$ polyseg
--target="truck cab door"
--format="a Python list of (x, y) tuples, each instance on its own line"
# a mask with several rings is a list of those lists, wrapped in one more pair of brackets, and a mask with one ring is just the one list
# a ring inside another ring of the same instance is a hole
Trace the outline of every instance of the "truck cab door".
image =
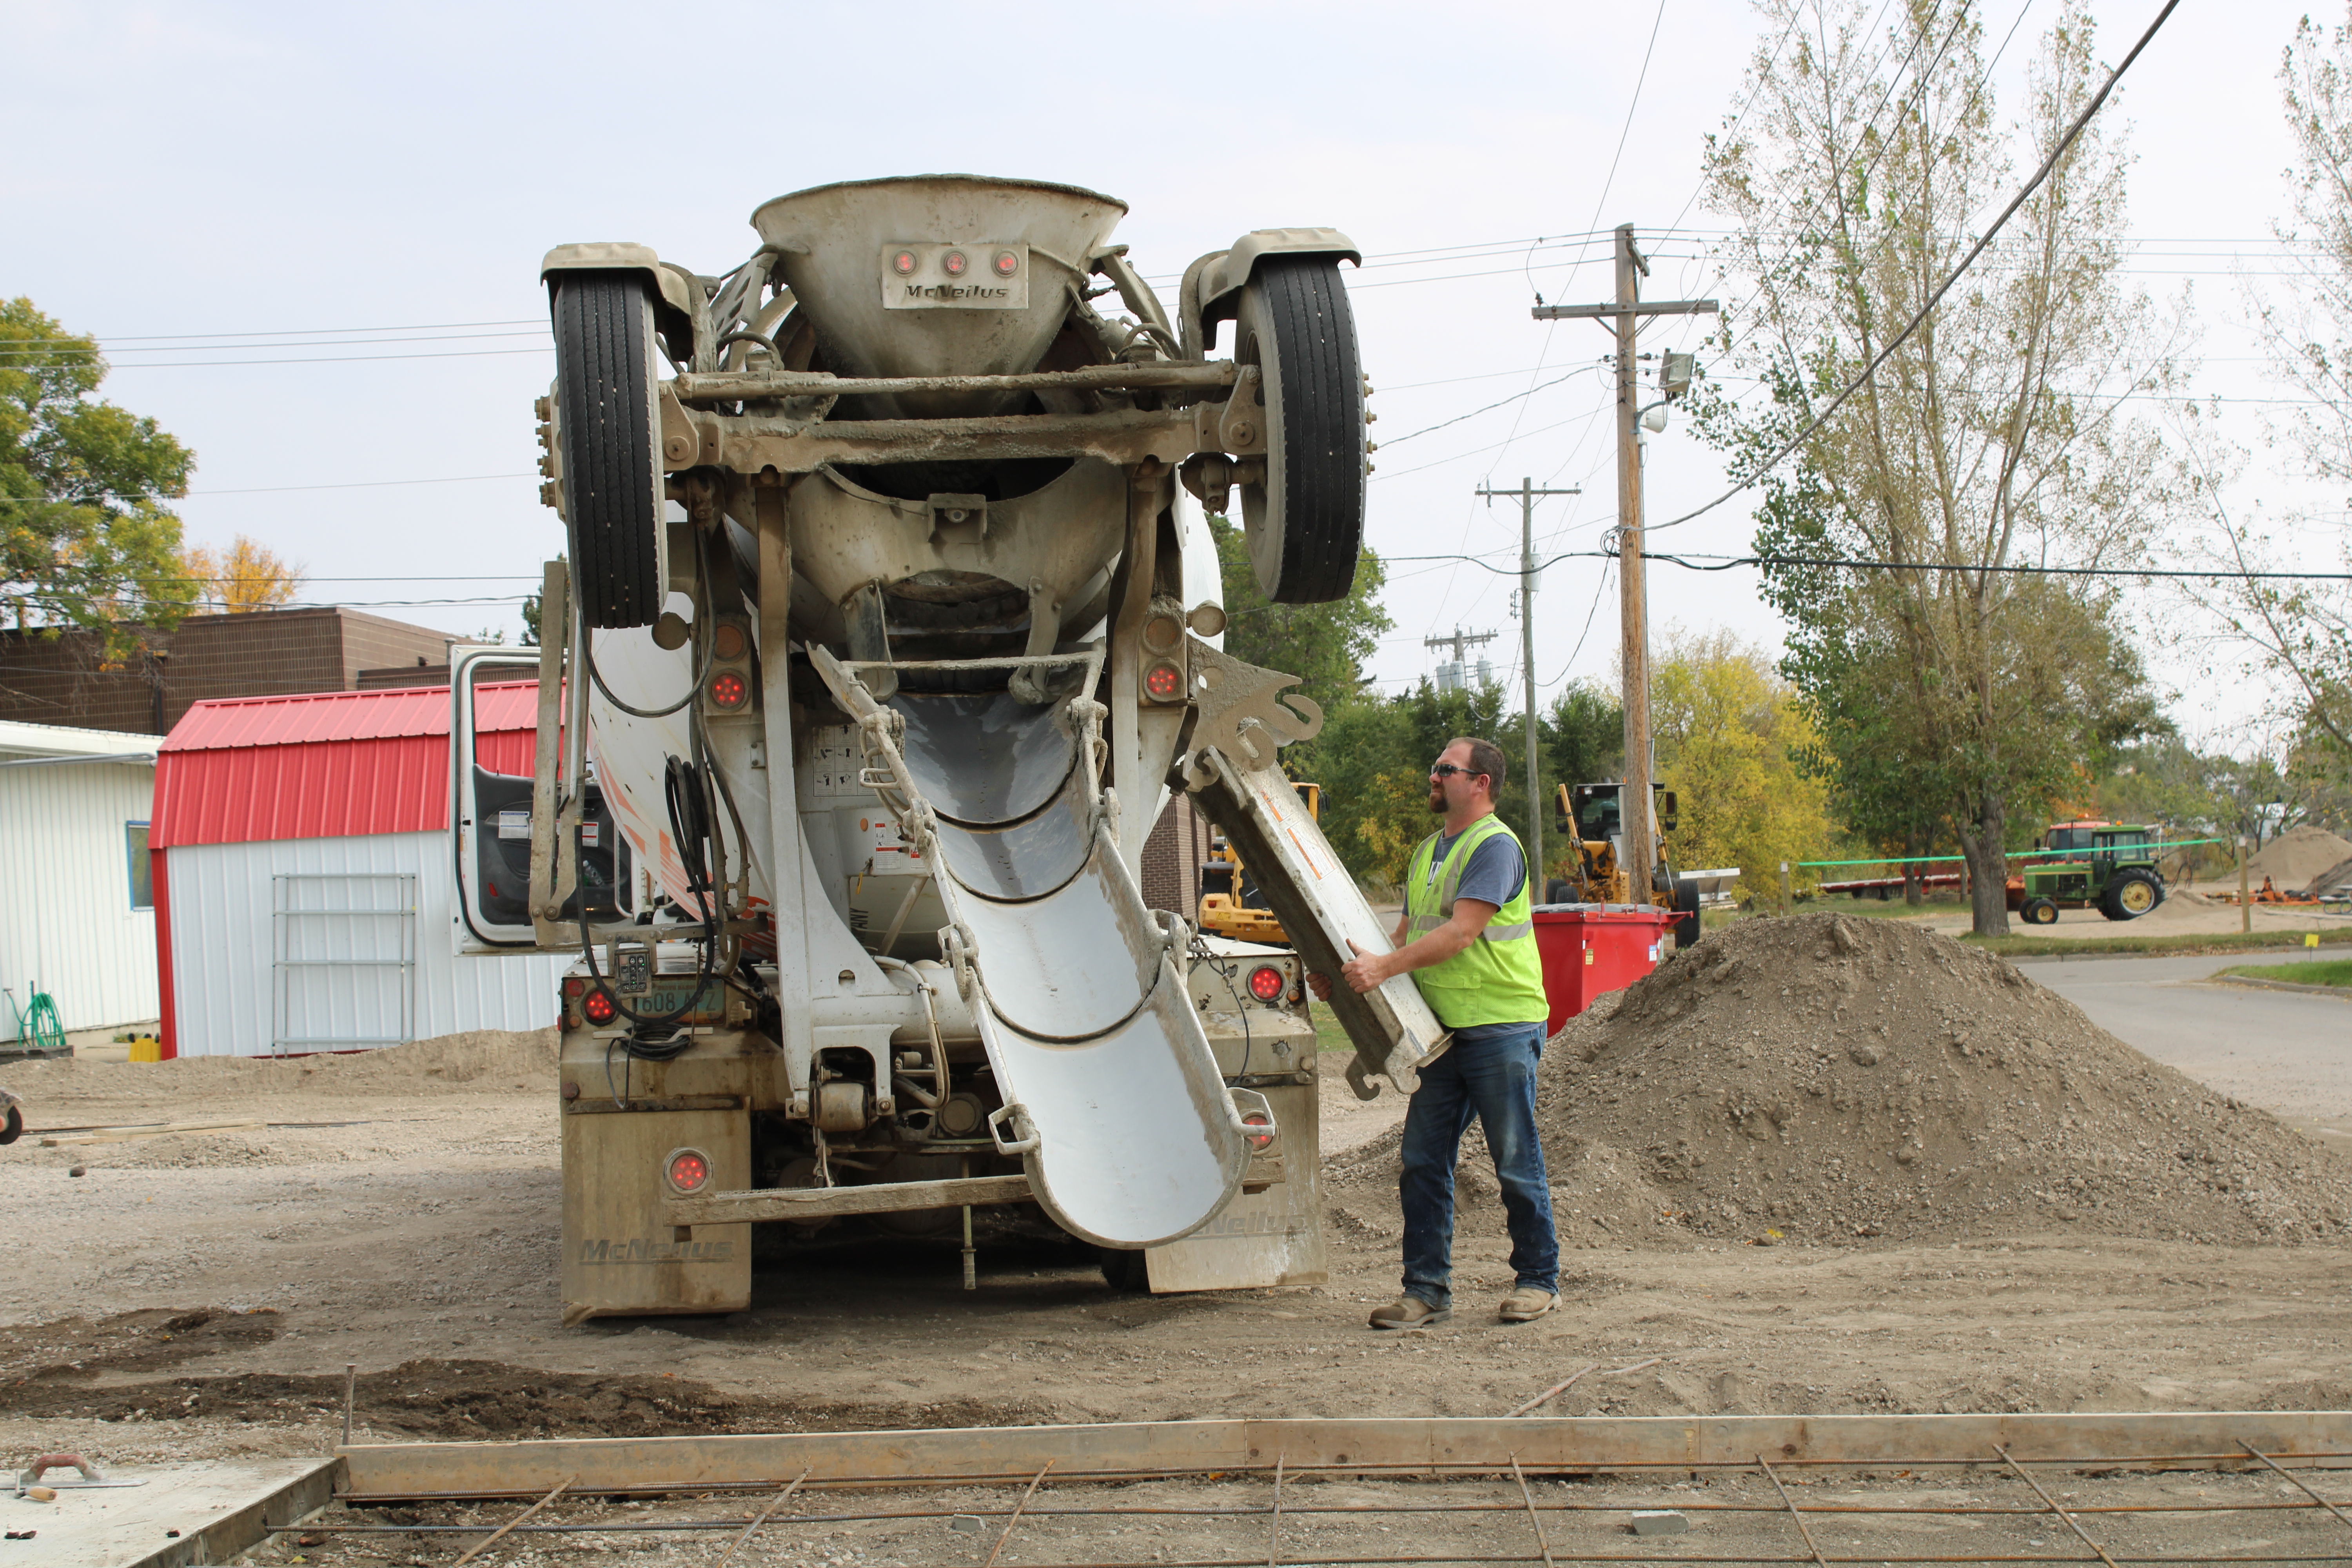
[[(540, 661), (536, 650), (497, 647), (452, 648), (450, 754), (451, 824), (457, 952), (497, 955), (539, 951), (531, 916), (530, 856)], [(562, 905), (562, 919), (577, 919), (584, 893), (593, 919), (619, 920), (633, 909), (631, 853), (591, 780), (578, 844), (582, 888)]]

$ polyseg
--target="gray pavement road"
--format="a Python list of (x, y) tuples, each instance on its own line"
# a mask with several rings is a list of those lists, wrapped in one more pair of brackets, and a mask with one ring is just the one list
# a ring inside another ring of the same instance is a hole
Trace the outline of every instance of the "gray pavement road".
[(2270, 1111), (2352, 1153), (2352, 998), (2232, 985), (2211, 977), (2236, 964), (2294, 963), (2322, 955), (2289, 952), (2193, 957), (2102, 957), (2020, 961), (2025, 973), (2081, 1007), (2095, 1023), (2143, 1052), (2223, 1092)]

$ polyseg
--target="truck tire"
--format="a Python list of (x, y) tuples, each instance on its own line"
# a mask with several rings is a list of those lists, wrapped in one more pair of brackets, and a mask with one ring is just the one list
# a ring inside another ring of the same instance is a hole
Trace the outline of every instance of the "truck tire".
[(1149, 1293), (1147, 1253), (1141, 1249), (1126, 1249), (1101, 1247), (1098, 1251), (1098, 1263), (1105, 1280), (1114, 1291), (1129, 1294)]
[(659, 436), (653, 307), (640, 276), (633, 273), (577, 272), (558, 274), (553, 303), (563, 500), (569, 535), (572, 592), (585, 624), (601, 629), (651, 625), (667, 598), (657, 552), (666, 494)]
[(0, 1124), (0, 1145), (12, 1144), (19, 1139), (23, 1131), (23, 1121), (19, 1108), (12, 1104), (5, 1109), (5, 1124)]
[(1366, 476), (1364, 391), (1351, 310), (1335, 259), (1276, 257), (1262, 261), (1243, 293), (1236, 314), (1235, 362), (1260, 367), (1265, 451), (1262, 481), (1239, 486), (1244, 537), (1259, 587), (1272, 602), (1283, 604), (1325, 603), (1344, 598), (1352, 586), (1363, 535)]
[(2044, 897), (2026, 900), (2021, 909), (2021, 919), (2028, 924), (2042, 925), (2055, 924), (2059, 912), (2055, 903)]
[(1552, 879), (1548, 882), (1545, 901), (1550, 904), (1561, 904), (1578, 901), (1579, 895), (1578, 884), (1564, 879)]
[(2147, 913), (2162, 900), (2161, 885), (2151, 872), (2137, 868), (2126, 868), (2116, 873), (2109, 881), (2101, 900), (2101, 912), (2111, 921), (2128, 921)]

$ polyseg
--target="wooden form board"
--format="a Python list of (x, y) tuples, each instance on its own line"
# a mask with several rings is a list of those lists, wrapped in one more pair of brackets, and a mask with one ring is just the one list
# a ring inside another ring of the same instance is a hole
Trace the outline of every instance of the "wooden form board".
[(570, 1476), (583, 1493), (781, 1484), (807, 1469), (809, 1485), (1027, 1479), (1051, 1463), (1055, 1481), (1102, 1477), (1272, 1468), (1279, 1458), (1287, 1471), (1507, 1470), (1515, 1458), (1526, 1472), (1753, 1465), (1759, 1456), (1777, 1465), (1998, 1462), (2001, 1446), (2023, 1462), (2129, 1463), (2165, 1460), (2164, 1468), (2249, 1465), (2242, 1442), (2281, 1459), (2352, 1467), (2352, 1411), (1544, 1418), (1322, 1418), (1202, 1421), (898, 1431), (361, 1446), (342, 1448), (352, 1499), (374, 1501), (441, 1496), (536, 1496)]

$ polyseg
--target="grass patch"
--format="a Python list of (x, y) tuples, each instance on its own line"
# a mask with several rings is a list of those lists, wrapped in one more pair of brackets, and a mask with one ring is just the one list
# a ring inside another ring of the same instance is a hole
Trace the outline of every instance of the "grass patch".
[(2221, 973), (2303, 984), (2338, 987), (2352, 987), (2352, 958), (2284, 964), (2237, 965), (2222, 970)]
[(1315, 1029), (1318, 1053), (1340, 1051), (1352, 1053), (1355, 1047), (1352, 1041), (1328, 1005), (1310, 1001), (1308, 1005), (1310, 1020)]
[[(1958, 939), (2004, 957), (2068, 956), (2106, 953), (2163, 954), (2190, 956), (2252, 951), (2276, 951), (2303, 945), (2301, 933), (2253, 932), (2081, 939), (2014, 935), (1999, 938), (1980, 938), (1969, 932)], [(2352, 930), (2318, 933), (2320, 946), (2352, 947)]]
[[(1907, 905), (1899, 896), (1882, 901), (1871, 897), (1856, 900), (1843, 894), (1795, 899), (1789, 912), (1842, 914), (1858, 918), (1906, 919), (1964, 912), (1970, 907), (1962, 900), (1934, 898), (1917, 906)], [(1721, 930), (1747, 920), (1778, 918), (1780, 912), (1775, 905), (1764, 904), (1747, 911), (1721, 907), (1702, 911), (1703, 930)]]

